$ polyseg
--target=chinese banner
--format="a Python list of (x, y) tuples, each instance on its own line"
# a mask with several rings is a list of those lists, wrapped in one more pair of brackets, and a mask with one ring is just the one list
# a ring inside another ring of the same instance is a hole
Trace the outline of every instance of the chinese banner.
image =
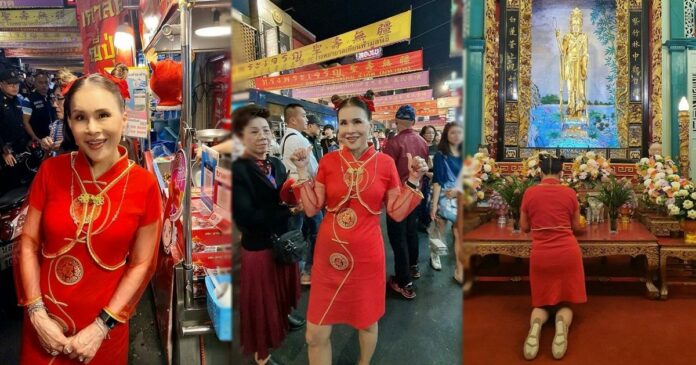
[(120, 62), (128, 66), (133, 66), (133, 57), (130, 50), (118, 50), (114, 45), (114, 39), (115, 31), (123, 17), (124, 11), (121, 0), (82, 0), (77, 3), (77, 16), (80, 28), (85, 73), (95, 73), (107, 67), (111, 67)]
[(79, 33), (67, 32), (27, 32), (23, 31), (19, 32), (8, 32), (0, 31), (0, 42), (54, 42), (79, 43)]
[(376, 107), (384, 105), (399, 104), (409, 103), (414, 102), (427, 101), (432, 99), (432, 89), (423, 90), (414, 92), (404, 93), (385, 96), (375, 97), (374, 104)]
[(26, 10), (6, 10), (0, 11), (0, 28), (25, 28), (29, 27), (33, 28), (42, 27), (77, 27), (77, 22), (75, 9), (30, 9)]
[(22, 57), (53, 57), (62, 59), (65, 58), (81, 58), (82, 56), (80, 48), (68, 48), (58, 49), (54, 48), (50, 49), (42, 49), (20, 48), (14, 49), (5, 49), (5, 57), (13, 57), (17, 58)]
[(337, 36), (274, 56), (241, 64), (235, 65), (232, 71), (232, 82), (253, 78), (260, 76), (322, 62), (353, 54), (362, 51), (389, 45), (410, 39), (411, 31), (411, 10)]
[(0, 9), (17, 8), (62, 8), (64, 5), (63, 0), (0, 0)]
[(367, 90), (380, 91), (405, 89), (425, 86), (429, 86), (429, 71), (422, 71), (420, 72), (386, 77), (369, 80), (357, 81), (346, 83), (318, 86), (293, 90), (293, 97), (300, 99), (320, 98), (335, 95), (333, 94), (344, 95), (363, 95)]
[(388, 105), (378, 106), (375, 107), (375, 111), (373, 114), (395, 115), (396, 111), (404, 104), (410, 104), (416, 110), (416, 114), (420, 116), (423, 115), (432, 115), (430, 114), (425, 114), (420, 111), (424, 111), (433, 109), (437, 112), (437, 102), (434, 100), (428, 100), (430, 101), (425, 101), (409, 103), (404, 102), (404, 103)]
[(299, 72), (287, 75), (283, 75), (271, 77), (263, 77), (255, 79), (256, 88), (263, 90), (274, 90), (291, 89), (332, 84), (369, 78), (379, 77), (410, 72), (423, 70), (423, 58), (422, 50), (387, 57), (379, 60), (374, 60), (339, 66), (318, 70)]

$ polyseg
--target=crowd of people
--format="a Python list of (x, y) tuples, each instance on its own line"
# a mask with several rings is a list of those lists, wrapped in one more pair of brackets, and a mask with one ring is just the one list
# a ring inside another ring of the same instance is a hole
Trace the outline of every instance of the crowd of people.
[[(416, 297), (415, 280), (421, 277), (419, 262), (419, 228), (435, 232), (444, 238), (448, 222), (453, 222), (452, 203), (456, 207), (455, 183), (462, 165), (460, 152), (463, 135), (460, 124), (447, 123), (438, 142), (438, 131), (431, 126), (416, 132), (416, 113), (412, 105), (402, 105), (395, 114), (396, 129), (390, 138), (383, 138), (389, 131), (377, 130), (371, 116), (373, 107), (363, 96), (334, 101), (338, 118), (337, 129), (308, 114), (301, 104), (286, 104), (284, 111), (285, 131), (278, 141), (274, 135), (267, 109), (253, 104), (238, 108), (233, 114), (233, 132), (244, 147), (244, 154), (233, 163), (233, 217), (241, 233), (240, 312), (241, 342), (245, 355), (252, 356), (258, 364), (278, 364), (270, 354), (271, 350), (279, 347), (288, 332), (306, 327), (306, 339), (310, 365), (331, 365), (331, 334), (333, 324), (347, 324), (359, 331), (360, 365), (369, 364), (377, 344), (379, 319), (385, 314), (386, 290), (391, 290), (403, 299), (411, 300)], [(280, 263), (274, 255), (273, 245), (279, 235), (301, 229), (309, 245), (305, 257), (295, 264)], [(381, 222), (385, 214), (387, 232), (394, 259), (394, 275), (387, 278)], [(310, 286), (306, 318), (294, 312), (301, 294), (301, 284)], [(430, 262), (433, 269), (441, 271), (440, 252), (431, 248)], [(461, 282), (461, 273), (455, 271), (454, 278)]]

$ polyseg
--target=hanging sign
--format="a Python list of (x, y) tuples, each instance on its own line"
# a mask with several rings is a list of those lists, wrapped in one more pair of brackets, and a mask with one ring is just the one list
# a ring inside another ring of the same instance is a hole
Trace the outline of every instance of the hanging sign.
[(382, 47), (378, 47), (380, 48), (375, 48), (370, 50), (359, 52), (355, 54), (355, 57), (357, 61), (363, 61), (367, 60), (376, 59), (382, 57), (383, 53)]
[(41, 42), (54, 42), (79, 43), (79, 33), (69, 32), (29, 32), (25, 31), (13, 32), (0, 31), (0, 42), (22, 42), (26, 43)]
[(423, 55), (422, 50), (416, 51), (384, 58), (378, 61), (368, 61), (351, 64), (332, 67), (326, 69), (298, 72), (292, 74), (269, 77), (263, 77), (255, 79), (256, 88), (263, 90), (272, 90), (293, 89), (298, 88), (332, 84), (369, 78), (379, 77), (422, 70), (423, 66)]
[(375, 97), (374, 104), (376, 107), (384, 105), (398, 104), (402, 104), (416, 102), (427, 101), (432, 99), (432, 89), (423, 90), (414, 92), (404, 93), (385, 96)]
[(314, 64), (342, 57), (366, 50), (389, 45), (410, 39), (411, 30), (411, 10), (405, 12), (346, 33), (274, 56), (233, 66), (232, 77), (234, 82), (277, 72)]
[(363, 95), (367, 90), (380, 91), (406, 89), (411, 88), (429, 86), (429, 71), (422, 71), (420, 72), (386, 77), (369, 80), (358, 81), (346, 83), (318, 86), (293, 90), (293, 97), (300, 99), (318, 98), (335, 95)]
[(23, 48), (15, 48), (11, 49), (5, 49), (5, 56), (17, 58), (22, 57), (52, 57), (62, 59), (67, 59), (81, 58), (81, 50), (78, 48), (62, 48), (45, 49)]
[(84, 63), (84, 73), (91, 73), (97, 72), (107, 67), (112, 67), (119, 63), (123, 63), (127, 66), (133, 66), (133, 58), (131, 50), (118, 50), (114, 44), (115, 31), (124, 18), (125, 11), (120, 0), (84, 0), (77, 3), (77, 15), (80, 28)]
[(19, 8), (61, 8), (65, 5), (63, 0), (0, 0), (0, 9)]
[(144, 67), (129, 67), (127, 80), (131, 97), (126, 103), (127, 118), (126, 135), (128, 137), (148, 139), (149, 134), (149, 102), (148, 98), (149, 72), (148, 68)]
[(381, 106), (376, 106), (373, 114), (377, 115), (378, 114), (395, 115), (397, 110), (403, 105), (408, 104), (412, 106), (416, 111), (416, 115), (429, 115), (420, 112), (423, 111), (432, 109), (437, 110), (437, 102), (434, 100), (428, 100), (430, 101), (425, 101), (410, 103), (404, 103), (396, 104)]
[[(49, 27), (77, 27), (76, 13), (74, 9), (27, 9), (25, 10), (4, 10), (0, 11), (0, 28), (6, 28)], [(0, 4), (3, 2), (0, 0)]]
[(460, 106), (461, 104), (461, 97), (459, 96), (452, 96), (448, 97), (442, 97), (437, 99), (437, 104), (438, 108), (455, 108)]

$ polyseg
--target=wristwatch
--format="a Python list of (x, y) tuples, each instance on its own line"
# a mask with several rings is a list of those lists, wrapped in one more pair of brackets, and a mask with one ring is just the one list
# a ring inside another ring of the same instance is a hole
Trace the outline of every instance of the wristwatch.
[(105, 310), (102, 309), (99, 315), (99, 317), (103, 322), (109, 329), (113, 329), (119, 322), (105, 311)]

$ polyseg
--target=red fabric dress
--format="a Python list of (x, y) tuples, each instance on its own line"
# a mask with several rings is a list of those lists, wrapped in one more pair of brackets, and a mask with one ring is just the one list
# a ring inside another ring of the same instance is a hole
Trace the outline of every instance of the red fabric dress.
[(529, 188), (524, 195), (521, 208), (526, 215), (532, 231), (532, 247), (530, 261), (530, 279), (533, 307), (555, 305), (562, 302), (583, 303), (587, 301), (585, 286), (585, 278), (581, 252), (577, 240), (572, 232), (571, 223), (575, 212), (578, 208), (578, 203), (575, 191), (568, 187), (562, 186), (557, 179), (546, 178), (539, 185)]
[[(370, 147), (357, 162), (346, 148), (325, 155), (320, 162), (316, 180), (317, 185), (325, 187), (324, 197), (320, 197), (315, 209), (326, 207), (327, 213), (321, 224), (316, 241), (312, 271), (312, 285), (310, 289), (307, 320), (319, 325), (346, 324), (358, 329), (364, 329), (377, 322), (385, 312), (386, 271), (383, 238), (380, 225), (380, 218), (383, 204), (387, 202), (387, 212), (396, 219), (402, 219), (418, 205), (422, 197), (408, 189), (400, 189), (401, 184), (394, 160)], [(295, 194), (314, 194), (314, 190), (306, 190), (311, 184), (302, 184), (302, 189), (296, 189)]]
[[(97, 179), (93, 178), (87, 161), (83, 154), (79, 153), (61, 155), (44, 161), (30, 189), (29, 202), (30, 206), (42, 212), (39, 261), (41, 295), (50, 316), (63, 326), (67, 337), (72, 336), (93, 322), (102, 308), (107, 306), (123, 275), (129, 267), (128, 255), (139, 228), (162, 219), (162, 207), (160, 194), (154, 176), (138, 166), (129, 166), (127, 155), (122, 148), (122, 157), (111, 169)], [(78, 359), (71, 360), (67, 355), (50, 356), (41, 346), (36, 333), (26, 314), (22, 334), (20, 362), (27, 365), (46, 364), (79, 364)], [(128, 364), (129, 334), (127, 322), (110, 330), (109, 337), (104, 340), (90, 364)], [(96, 195), (111, 183), (115, 182), (103, 196), (104, 202), (94, 215), (91, 239), (86, 240), (84, 232), (75, 236), (84, 212), (78, 198), (81, 193), (78, 177), (82, 180), (87, 193)], [(113, 314), (125, 319), (129, 318), (149, 280), (147, 276), (126, 307)], [(19, 298), (26, 297), (20, 280), (16, 283)]]

